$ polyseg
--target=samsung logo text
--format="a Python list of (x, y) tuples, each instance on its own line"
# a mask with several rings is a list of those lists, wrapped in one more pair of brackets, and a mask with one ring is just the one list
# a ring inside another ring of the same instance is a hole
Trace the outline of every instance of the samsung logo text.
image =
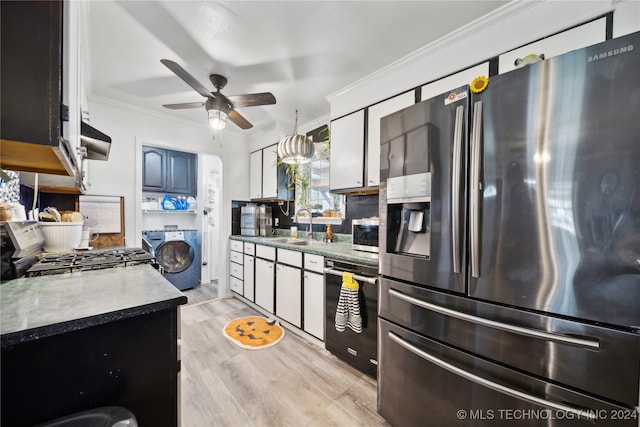
[(600, 60), (620, 54), (630, 52), (633, 50), (634, 46), (632, 44), (627, 46), (618, 48), (597, 54), (597, 55), (590, 56), (587, 58), (587, 62), (591, 62)]

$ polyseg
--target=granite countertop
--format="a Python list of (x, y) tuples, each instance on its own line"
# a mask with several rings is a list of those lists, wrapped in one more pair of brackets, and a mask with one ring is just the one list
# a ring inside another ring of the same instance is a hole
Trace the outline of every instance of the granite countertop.
[(368, 266), (379, 267), (379, 255), (375, 253), (353, 250), (351, 242), (334, 242), (326, 243), (319, 241), (314, 241), (314, 244), (302, 246), (288, 243), (278, 242), (284, 237), (254, 237), (238, 235), (231, 235), (230, 239), (253, 243), (307, 253), (321, 255), (327, 258), (349, 262)]
[(126, 318), (150, 313), (187, 303), (187, 298), (158, 272), (150, 264), (90, 271), (86, 271), (17, 279), (0, 284), (0, 340), (3, 348), (11, 345), (94, 326)]

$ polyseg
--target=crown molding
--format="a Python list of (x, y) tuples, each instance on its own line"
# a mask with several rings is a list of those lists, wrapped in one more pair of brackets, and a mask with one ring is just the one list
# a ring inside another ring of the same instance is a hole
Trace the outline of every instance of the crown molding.
[(376, 71), (360, 79), (341, 89), (326, 96), (325, 99), (330, 103), (362, 86), (371, 82), (374, 82), (382, 76), (392, 73), (419, 59), (427, 56), (433, 52), (455, 42), (472, 36), (489, 28), (493, 27), (518, 15), (530, 10), (543, 4), (545, 2), (535, 1), (513, 1), (471, 22), (403, 57)]

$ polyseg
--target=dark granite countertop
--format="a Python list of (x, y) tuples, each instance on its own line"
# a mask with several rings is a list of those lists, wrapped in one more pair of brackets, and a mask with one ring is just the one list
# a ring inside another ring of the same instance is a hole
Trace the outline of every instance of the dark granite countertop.
[(139, 265), (126, 267), (77, 272), (18, 279), (0, 284), (0, 338), (2, 348), (20, 343), (102, 324), (130, 317), (154, 312), (184, 304), (188, 301), (185, 296), (150, 265)]
[(375, 253), (353, 250), (351, 242), (336, 242), (326, 243), (319, 241), (314, 241), (314, 244), (302, 246), (289, 243), (278, 242), (284, 238), (280, 237), (254, 237), (238, 235), (234, 235), (229, 238), (236, 240), (253, 243), (307, 253), (321, 255), (327, 258), (349, 262), (374, 267), (378, 267), (379, 263), (379, 256)]

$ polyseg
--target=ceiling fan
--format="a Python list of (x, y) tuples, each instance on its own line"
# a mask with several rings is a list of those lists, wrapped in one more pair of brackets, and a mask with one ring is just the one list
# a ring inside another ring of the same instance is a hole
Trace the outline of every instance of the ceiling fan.
[(223, 95), (220, 91), (227, 84), (227, 80), (224, 76), (212, 73), (209, 77), (211, 82), (216, 89), (216, 92), (212, 92), (199, 82), (178, 64), (170, 60), (162, 59), (162, 63), (197, 92), (207, 99), (203, 102), (199, 102), (172, 104), (164, 104), (163, 107), (171, 109), (179, 109), (198, 108), (204, 106), (208, 113), (209, 123), (214, 130), (222, 130), (226, 125), (227, 118), (239, 127), (243, 129), (248, 129), (254, 126), (235, 110), (236, 108), (275, 104), (276, 100), (273, 94), (269, 92), (258, 93), (228, 96)]

